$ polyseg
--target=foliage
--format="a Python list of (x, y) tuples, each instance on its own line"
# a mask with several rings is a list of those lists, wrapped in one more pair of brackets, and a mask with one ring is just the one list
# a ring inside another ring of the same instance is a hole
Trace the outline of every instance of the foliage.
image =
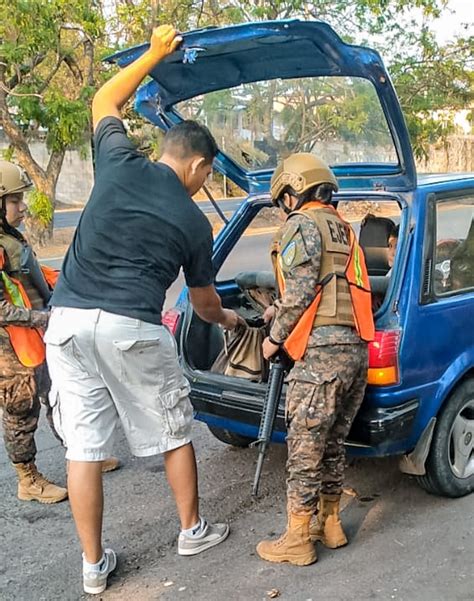
[(28, 208), (30, 213), (45, 226), (49, 225), (53, 217), (53, 205), (49, 197), (45, 193), (34, 190), (28, 194)]
[[(87, 0), (0, 0), (0, 11), (2, 15), (0, 26), (0, 122), (9, 139), (16, 159), (31, 176), (39, 193), (48, 195), (53, 205), (56, 185), (66, 149), (84, 147), (90, 139), (90, 103), (101, 68), (94, 55), (103, 38), (104, 22), (98, 2)], [(47, 165), (39, 164), (31, 154), (30, 145), (31, 140), (38, 137), (45, 140), (49, 153)], [(40, 211), (35, 224), (47, 225), (53, 214), (46, 210), (46, 203), (43, 197), (38, 197), (32, 205), (32, 213)]]
[[(31, 175), (38, 191), (53, 199), (65, 149), (86, 147), (90, 134), (90, 103), (97, 86), (114, 72), (100, 61), (103, 57), (119, 48), (146, 41), (155, 25), (170, 22), (183, 31), (199, 27), (259, 20), (293, 18), (327, 20), (345, 41), (377, 47), (386, 61), (406, 116), (415, 152), (422, 157), (429, 143), (441, 140), (453, 130), (453, 111), (473, 104), (473, 38), (465, 36), (444, 45), (438, 44), (431, 30), (432, 23), (445, 15), (448, 0), (241, 0), (67, 0), (0, 0), (0, 120), (16, 158)], [(363, 132), (377, 145), (381, 139), (375, 120), (373, 97), (346, 89), (343, 103), (332, 102), (328, 84), (305, 83), (292, 90), (300, 102), (285, 97), (278, 82), (270, 82), (267, 87), (256, 88), (246, 116), (269, 142), (269, 148), (243, 149), (253, 162), (264, 162), (278, 142), (274, 138), (271, 111), (275, 99), (282, 100), (284, 106), (278, 118), (287, 129), (280, 143), (304, 146), (306, 141), (316, 134), (329, 141), (336, 131), (350, 144)], [(197, 118), (222, 110), (234, 101), (228, 91), (204, 100)], [(150, 133), (151, 128), (139, 129), (133, 116), (134, 134), (153, 157), (159, 152), (160, 138)], [(44, 137), (50, 154), (48, 165), (39, 165), (31, 155), (29, 144), (33, 136)], [(44, 203), (33, 203), (45, 217)], [(229, 146), (235, 145), (234, 140), (225, 140)], [(134, 112), (127, 106), (127, 118)]]
[(460, 38), (442, 47), (439, 46), (431, 33), (424, 30), (419, 40), (418, 52), (407, 55), (403, 52), (396, 55), (391, 66), (391, 72), (407, 121), (415, 153), (419, 157), (425, 157), (428, 145), (444, 138), (454, 130), (454, 115), (457, 110), (473, 107), (474, 97), (474, 38)]
[(89, 103), (93, 90), (93, 78), (90, 72), (94, 65), (89, 64), (87, 53), (100, 35), (103, 28), (102, 18), (94, 3), (86, 0), (50, 0), (46, 2), (39, 0), (18, 0), (5, 4), (6, 0), (0, 0), (3, 5), (2, 14), (7, 16), (2, 22), (0, 35), (3, 39), (0, 55), (7, 67), (3, 75), (8, 94), (6, 100), (10, 114), (26, 136), (45, 130), (48, 148), (52, 151), (58, 151), (83, 143), (89, 120)]

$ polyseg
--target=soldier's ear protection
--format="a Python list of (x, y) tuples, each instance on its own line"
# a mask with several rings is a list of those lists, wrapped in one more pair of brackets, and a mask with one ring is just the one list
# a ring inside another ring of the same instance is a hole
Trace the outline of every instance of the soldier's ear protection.
[(284, 194), (282, 194), (277, 200), (276, 198), (276, 203), (279, 209), (280, 208), (285, 214), (289, 215), (292, 211), (284, 202)]
[[(287, 187), (280, 196), (276, 199), (276, 203), (278, 207), (282, 210), (288, 215), (297, 210), (301, 207), (304, 201), (301, 195), (297, 194), (292, 188)], [(297, 203), (294, 208), (288, 207), (284, 202), (284, 195), (286, 194), (294, 197), (297, 199)]]

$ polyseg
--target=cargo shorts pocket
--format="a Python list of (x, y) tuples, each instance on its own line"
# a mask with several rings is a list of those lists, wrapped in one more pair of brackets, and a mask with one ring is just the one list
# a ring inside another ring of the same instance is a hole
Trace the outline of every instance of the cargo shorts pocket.
[(192, 424), (193, 415), (193, 411), (189, 396), (190, 388), (188, 383), (186, 385), (161, 395), (160, 398), (163, 408), (165, 427), (167, 434), (173, 438), (183, 438), (188, 435)]
[(45, 343), (49, 346), (57, 349), (54, 359), (58, 358), (66, 363), (70, 366), (77, 368), (87, 373), (89, 371), (86, 367), (86, 361), (75, 340), (74, 335), (70, 334), (52, 334), (47, 331), (44, 338)]
[(160, 385), (161, 362), (160, 359), (160, 348), (161, 344), (158, 338), (143, 340), (130, 340), (114, 341), (113, 344), (119, 352), (120, 358), (120, 373), (122, 382), (135, 386), (147, 386), (156, 387)]

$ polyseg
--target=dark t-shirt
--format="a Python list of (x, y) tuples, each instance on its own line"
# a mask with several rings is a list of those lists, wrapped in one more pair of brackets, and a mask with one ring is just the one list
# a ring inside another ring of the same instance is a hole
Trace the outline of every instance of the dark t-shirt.
[(100, 309), (149, 322), (159, 324), (166, 291), (176, 278), (182, 266), (189, 287), (204, 287), (213, 283), (214, 277), (211, 259), (212, 251), (212, 229), (208, 220), (192, 200), (173, 170), (164, 164), (151, 162), (141, 154), (127, 137), (122, 121), (114, 117), (105, 117), (99, 124), (95, 134), (96, 166), (95, 183), (89, 200), (82, 214), (70, 248), (66, 255), (60, 277), (51, 300), (53, 306)]

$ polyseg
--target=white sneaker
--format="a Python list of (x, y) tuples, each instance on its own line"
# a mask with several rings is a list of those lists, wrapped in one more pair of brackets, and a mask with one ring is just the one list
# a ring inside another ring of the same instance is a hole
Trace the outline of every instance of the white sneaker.
[(181, 532), (178, 538), (178, 554), (181, 555), (188, 556), (198, 554), (221, 543), (228, 537), (230, 530), (228, 524), (219, 523), (213, 524), (209, 524), (205, 522), (202, 533), (198, 536), (191, 537)]
[(100, 566), (99, 570), (91, 570), (87, 571), (83, 569), (83, 584), (84, 592), (91, 594), (99, 594), (105, 591), (107, 584), (108, 575), (112, 573), (116, 569), (117, 563), (117, 558), (115, 552), (111, 549), (104, 549), (104, 558)]

